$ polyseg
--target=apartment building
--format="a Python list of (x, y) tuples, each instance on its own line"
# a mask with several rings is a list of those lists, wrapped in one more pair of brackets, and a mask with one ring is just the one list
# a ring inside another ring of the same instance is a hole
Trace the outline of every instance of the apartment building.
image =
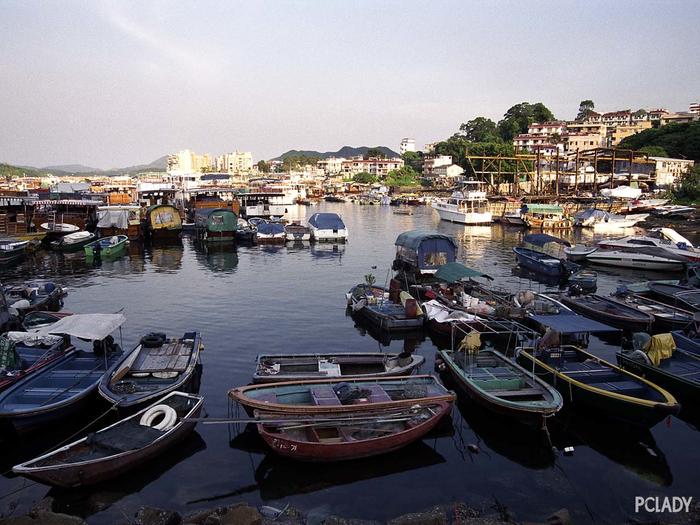
[(399, 151), (401, 155), (407, 152), (416, 152), (416, 144), (414, 138), (403, 138), (400, 144)]
[(655, 162), (655, 167), (656, 185), (659, 187), (669, 188), (678, 185), (682, 177), (692, 169), (694, 165), (694, 160), (669, 158), (665, 157), (648, 157)]
[(404, 165), (404, 161), (400, 158), (393, 158), (391, 159), (372, 157), (367, 160), (360, 156), (342, 162), (341, 167), (342, 173), (346, 175), (354, 175), (358, 173), (366, 172), (378, 176), (385, 176), (391, 171), (401, 169)]

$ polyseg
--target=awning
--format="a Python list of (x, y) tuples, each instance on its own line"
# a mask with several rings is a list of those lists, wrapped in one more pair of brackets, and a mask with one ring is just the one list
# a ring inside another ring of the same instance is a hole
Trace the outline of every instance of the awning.
[(523, 237), (523, 242), (539, 246), (541, 247), (549, 243), (557, 243), (562, 244), (566, 246), (570, 246), (569, 242), (563, 239), (546, 234), (542, 233), (536, 234), (528, 234)]
[(463, 279), (474, 277), (483, 277), (490, 280), (493, 280), (493, 278), (477, 270), (469, 268), (458, 262), (453, 262), (441, 265), (434, 276), (438, 279), (450, 283), (455, 283)]
[(557, 315), (534, 315), (530, 318), (544, 326), (555, 330), (561, 334), (584, 333), (619, 332), (620, 330), (613, 327), (585, 317), (577, 314), (561, 314)]
[(101, 340), (105, 338), (117, 329), (126, 321), (126, 317), (121, 314), (75, 314), (66, 317), (40, 331), (41, 333), (67, 335), (89, 340)]
[(400, 234), (395, 241), (395, 245), (404, 247), (413, 250), (417, 250), (422, 242), (429, 239), (437, 239), (446, 241), (456, 248), (457, 248), (457, 244), (453, 238), (447, 235), (432, 231), (411, 230)]

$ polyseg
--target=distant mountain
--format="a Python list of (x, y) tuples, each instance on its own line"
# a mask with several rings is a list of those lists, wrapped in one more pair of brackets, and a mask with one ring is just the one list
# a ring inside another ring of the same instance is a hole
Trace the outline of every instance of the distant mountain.
[(323, 158), (336, 157), (342, 157), (347, 158), (366, 154), (369, 149), (377, 149), (383, 153), (386, 157), (399, 157), (398, 153), (385, 146), (368, 147), (366, 146), (358, 147), (344, 146), (337, 151), (331, 152), (321, 152), (310, 150), (290, 150), (271, 160), (283, 160), (289, 157), (298, 156), (310, 156)]
[(141, 171), (162, 171), (166, 170), (167, 166), (167, 155), (159, 158), (148, 164), (137, 165), (124, 168), (106, 170), (112, 172), (118, 172), (125, 173), (123, 172), (133, 173)]
[[(123, 168), (114, 168), (106, 170), (101, 169), (78, 164), (58, 165), (47, 166), (42, 168), (37, 168), (29, 166), (20, 166), (12, 167), (24, 170), (28, 173), (33, 172), (45, 174), (48, 173), (58, 176), (77, 174), (86, 175), (102, 175), (113, 176), (125, 174), (133, 174), (145, 171), (165, 171), (167, 166), (167, 156), (163, 156), (147, 164), (136, 165)], [(10, 166), (4, 164), (6, 172)]]
[(78, 164), (70, 164), (68, 165), (62, 165), (48, 166), (38, 169), (41, 171), (46, 171), (50, 172), (59, 171), (69, 173), (96, 173), (102, 171), (101, 169), (97, 168), (90, 167)]

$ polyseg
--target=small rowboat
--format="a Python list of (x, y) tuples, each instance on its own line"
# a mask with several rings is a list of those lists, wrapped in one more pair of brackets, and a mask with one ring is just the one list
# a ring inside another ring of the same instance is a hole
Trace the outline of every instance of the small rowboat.
[[(257, 426), (259, 433), (275, 453), (301, 461), (324, 462), (350, 460), (383, 454), (396, 450), (420, 439), (431, 430), (450, 412), (452, 401), (442, 401), (433, 403), (421, 403), (401, 408), (368, 413), (367, 411), (325, 416), (284, 416), (256, 411), (256, 418), (263, 419)], [(274, 421), (269, 423), (264, 422), (264, 417)]]
[(651, 427), (670, 415), (678, 414), (681, 407), (670, 393), (644, 378), (628, 372), (577, 347), (565, 345), (560, 347), (541, 350), (530, 348), (517, 349), (518, 361), (526, 370), (533, 370), (541, 378), (558, 389), (563, 396), (566, 403), (615, 419), (622, 420), (638, 426)]
[(29, 245), (30, 241), (0, 240), (0, 265), (14, 262), (24, 256), (28, 245)]
[(655, 318), (649, 313), (640, 310), (634, 307), (607, 297), (593, 294), (591, 295), (571, 297), (562, 295), (559, 299), (562, 303), (584, 316), (621, 329), (641, 332), (650, 330)]
[[(182, 420), (199, 417), (203, 403), (203, 397), (179, 392), (173, 392), (153, 405), (142, 410), (105, 428), (56, 450), (15, 466), (13, 472), (45, 484), (69, 488), (94, 484), (114, 477), (136, 468), (145, 462), (159, 455), (185, 437), (193, 430), (197, 422)], [(148, 412), (153, 413), (160, 410), (166, 414), (161, 420), (155, 418), (153, 426), (146, 425), (144, 419)], [(173, 425), (162, 429), (158, 429), (169, 411), (174, 411), (175, 419)]]
[(64, 252), (72, 252), (80, 250), (86, 245), (94, 241), (96, 237), (95, 234), (85, 231), (80, 231), (68, 234), (50, 243), (51, 249)]
[(484, 349), (475, 354), (471, 355), (463, 351), (443, 350), (438, 351), (440, 363), (436, 363), (447, 371), (464, 392), (477, 403), (494, 412), (513, 417), (527, 424), (541, 424), (545, 418), (552, 416), (563, 407), (563, 399), (557, 390), (495, 350)]
[(116, 235), (114, 236), (101, 238), (84, 246), (85, 255), (89, 258), (99, 256), (108, 258), (123, 254), (128, 243), (128, 236), (124, 235)]
[(275, 354), (259, 355), (256, 360), (256, 370), (252, 380), (256, 383), (263, 383), (289, 381), (311, 380), (321, 378), (354, 378), (410, 375), (414, 369), (421, 365), (425, 360), (423, 356), (415, 355), (376, 353), (329, 353), (327, 354)]
[(668, 305), (651, 298), (632, 293), (622, 293), (616, 294), (615, 299), (642, 312), (652, 315), (654, 319), (654, 329), (658, 332), (666, 332), (683, 329), (689, 324), (693, 322), (693, 313), (683, 309)]
[(690, 311), (700, 311), (700, 290), (686, 286), (669, 284), (656, 282), (650, 282), (648, 286), (651, 293), (660, 298), (660, 300), (668, 304)]
[(386, 409), (454, 400), (454, 394), (446, 389), (435, 377), (427, 375), (416, 375), (405, 377), (370, 379), (334, 379), (249, 385), (231, 389), (228, 394), (230, 398), (244, 406), (250, 414), (254, 409), (279, 413), (311, 415), (318, 414), (336, 414)]

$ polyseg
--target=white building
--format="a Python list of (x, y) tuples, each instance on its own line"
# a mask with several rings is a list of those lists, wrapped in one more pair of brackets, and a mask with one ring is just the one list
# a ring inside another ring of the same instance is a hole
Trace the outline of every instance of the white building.
[(361, 156), (342, 161), (342, 173), (349, 175), (353, 175), (364, 172), (379, 176), (385, 176), (391, 171), (401, 169), (404, 165), (404, 161), (400, 158), (384, 159), (386, 158), (373, 158), (365, 159)]
[(449, 166), (453, 164), (451, 155), (438, 155), (440, 156), (426, 157), (423, 162), (423, 176), (432, 176), (435, 169), (442, 166)]
[(416, 148), (415, 139), (413, 138), (403, 138), (400, 144), (399, 152), (402, 155), (407, 152), (415, 152)]
[(253, 158), (251, 152), (244, 152), (234, 151), (236, 152), (225, 154), (225, 172), (237, 174), (247, 173), (253, 170)]
[(437, 167), (432, 170), (432, 176), (443, 179), (449, 179), (453, 182), (461, 179), (465, 171), (461, 166), (454, 164), (448, 165), (442, 165)]
[(204, 169), (208, 169), (214, 166), (210, 154), (199, 155), (188, 149), (186, 149), (174, 154), (169, 155), (167, 161), (167, 173), (180, 174), (200, 172)]
[(675, 186), (680, 183), (680, 179), (694, 167), (694, 160), (679, 159), (662, 157), (648, 157), (656, 163), (655, 169), (656, 185), (660, 187), (670, 187)]
[(700, 116), (700, 102), (695, 102), (697, 103), (691, 103), (689, 107), (689, 112), (694, 114)]
[(320, 159), (317, 163), (317, 168), (323, 170), (324, 173), (328, 175), (332, 175), (340, 173), (342, 170), (342, 164), (347, 159), (343, 158), (330, 157), (325, 159)]

